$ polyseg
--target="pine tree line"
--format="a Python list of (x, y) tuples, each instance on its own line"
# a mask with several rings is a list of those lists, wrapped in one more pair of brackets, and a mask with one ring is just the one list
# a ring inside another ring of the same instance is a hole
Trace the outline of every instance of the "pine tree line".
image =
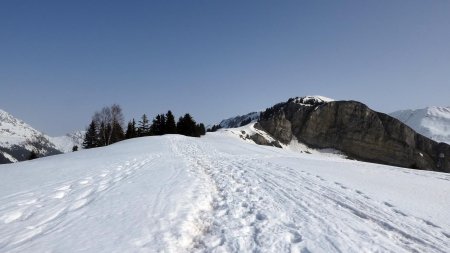
[(125, 135), (127, 139), (132, 138), (146, 136), (151, 136), (169, 134), (179, 134), (187, 136), (200, 137), (201, 135), (205, 135), (206, 131), (203, 123), (197, 124), (191, 115), (187, 113), (176, 122), (173, 114), (170, 110), (165, 114), (158, 114), (152, 121), (151, 126), (145, 113), (137, 125), (137, 127), (134, 119), (128, 123), (127, 130)]
[(85, 149), (97, 147), (106, 146), (125, 139), (129, 139), (138, 137), (171, 134), (179, 134), (187, 136), (198, 137), (207, 134), (203, 123), (197, 123), (190, 114), (187, 113), (176, 122), (173, 114), (170, 110), (165, 114), (159, 114), (152, 120), (151, 124), (146, 114), (142, 115), (141, 119), (137, 123), (134, 118), (128, 122), (126, 131), (124, 133), (122, 126), (124, 122), (121, 107), (115, 104), (110, 107), (104, 107), (102, 110), (95, 113), (86, 131), (83, 146)]

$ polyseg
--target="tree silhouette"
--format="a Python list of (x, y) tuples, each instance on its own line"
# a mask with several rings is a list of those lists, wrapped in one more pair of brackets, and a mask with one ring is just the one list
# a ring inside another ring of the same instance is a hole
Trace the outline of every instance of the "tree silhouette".
[(142, 118), (141, 119), (138, 123), (139, 124), (138, 129), (138, 136), (148, 136), (150, 131), (149, 121), (146, 115), (147, 114), (143, 114)]
[(126, 132), (125, 137), (127, 139), (129, 139), (137, 137), (137, 133), (136, 124), (134, 119), (131, 119), (133, 120), (128, 123)]
[(169, 110), (166, 115), (166, 133), (169, 134), (175, 134), (177, 133), (177, 129), (176, 125), (175, 118), (171, 111)]
[(86, 132), (85, 137), (83, 143), (83, 147), (86, 149), (93, 148), (98, 146), (98, 141), (97, 128), (95, 123), (94, 120), (92, 120)]

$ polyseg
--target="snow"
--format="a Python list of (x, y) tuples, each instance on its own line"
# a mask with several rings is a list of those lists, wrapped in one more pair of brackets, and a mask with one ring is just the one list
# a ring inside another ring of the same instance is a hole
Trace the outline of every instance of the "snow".
[(27, 140), (31, 139), (36, 136), (42, 135), (42, 133), (33, 128), (29, 125), (18, 119), (14, 117), (10, 114), (0, 109), (0, 146), (5, 147), (10, 147), (13, 145), (19, 145)]
[(318, 104), (326, 103), (330, 102), (335, 101), (334, 99), (323, 96), (317, 95), (313, 95), (315, 96), (311, 96), (297, 97), (292, 99), (293, 102), (296, 103), (306, 106), (312, 106)]
[(247, 115), (238, 116), (226, 119), (221, 121), (219, 124), (222, 128), (231, 128), (240, 127), (244, 121), (248, 121), (253, 122), (257, 121), (259, 118), (260, 112), (253, 112), (246, 114)]
[[(247, 142), (257, 144), (249, 137), (255, 134), (258, 134), (265, 138), (270, 143), (275, 142), (279, 142), (269, 134), (262, 130), (255, 128), (255, 121), (244, 126), (233, 128), (224, 129), (220, 129), (217, 131), (231, 137), (239, 138)], [(347, 157), (341, 152), (337, 150), (329, 148), (325, 149), (317, 149), (311, 148), (304, 144), (300, 142), (293, 135), (293, 138), (289, 144), (280, 143), (282, 148), (291, 151), (299, 153), (316, 154), (320, 154), (324, 156), (335, 156), (343, 158)]]
[[(72, 152), (72, 147), (76, 145), (81, 149), (85, 131), (79, 131), (59, 137), (50, 137), (28, 125), (23, 121), (0, 109), (0, 146), (3, 150), (0, 154), (12, 162), (16, 162), (23, 159), (21, 156), (28, 155), (27, 151), (38, 150), (39, 148), (41, 155), (47, 155), (57, 150), (58, 150), (64, 153)], [(24, 147), (25, 150), (18, 151), (14, 151), (13, 145), (17, 150), (17, 147)], [(32, 145), (28, 142), (37, 142), (39, 145), (34, 144)]]
[(413, 170), (347, 160), (337, 156), (325, 156), (320, 153), (300, 153), (278, 148), (257, 145), (243, 140), (230, 131), (220, 131), (196, 138), (173, 135), (132, 139), (109, 146), (0, 166), (0, 252), (443, 252), (450, 252), (450, 174)]
[(72, 152), (74, 146), (77, 146), (79, 150), (83, 147), (83, 143), (85, 132), (86, 131), (77, 131), (71, 134), (67, 134), (63, 136), (55, 137), (49, 137), (48, 139), (55, 145), (56, 149), (57, 149), (64, 153)]
[(413, 129), (417, 132), (438, 142), (445, 142), (450, 144), (450, 107), (439, 107), (433, 106), (422, 109), (412, 110), (407, 110), (397, 111), (390, 114), (393, 118), (394, 117), (398, 119)]
[(0, 152), (1, 156), (2, 155), (7, 159), (12, 162), (18, 162), (18, 160), (9, 154), (5, 152), (1, 151)]
[(238, 138), (250, 143), (256, 143), (249, 137), (255, 134), (258, 134), (262, 136), (267, 140), (270, 142), (276, 141), (274, 138), (264, 131), (258, 129), (254, 127), (255, 123), (254, 122), (248, 124), (244, 126), (233, 128), (223, 129), (219, 129), (218, 132), (230, 137), (234, 138)]

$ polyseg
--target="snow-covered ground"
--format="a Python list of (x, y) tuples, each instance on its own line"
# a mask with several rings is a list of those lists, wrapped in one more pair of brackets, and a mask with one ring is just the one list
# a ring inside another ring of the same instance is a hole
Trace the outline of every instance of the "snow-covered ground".
[(438, 142), (445, 142), (450, 144), (450, 107), (439, 107), (433, 106), (425, 108), (414, 110), (407, 110), (397, 111), (390, 114), (393, 118), (394, 117), (398, 119), (419, 133)]
[(298, 153), (283, 149), (257, 145), (231, 137), (229, 133), (221, 131), (201, 138), (193, 138), (173, 135), (132, 139), (103, 148), (87, 150), (30, 161), (0, 166), (0, 252), (443, 252), (450, 252), (450, 174), (413, 170), (354, 161), (317, 154)]

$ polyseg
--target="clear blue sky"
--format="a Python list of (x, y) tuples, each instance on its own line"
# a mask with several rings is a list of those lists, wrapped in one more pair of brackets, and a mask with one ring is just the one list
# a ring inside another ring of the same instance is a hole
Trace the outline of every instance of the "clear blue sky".
[(94, 111), (116, 102), (122, 106), (127, 118), (138, 117), (145, 113), (152, 117), (170, 109), (178, 116), (186, 112), (192, 113), (197, 120), (207, 124), (217, 122), (224, 118), (265, 108), (294, 96), (319, 94), (337, 99), (362, 101), (378, 111), (389, 112), (400, 109), (425, 107), (431, 105), (450, 106), (450, 1), (443, 0), (427, 1), (403, 0), (341, 1), (154, 1), (23, 1), (6, 0), (0, 2), (0, 107), (50, 135), (58, 135), (86, 127)]

